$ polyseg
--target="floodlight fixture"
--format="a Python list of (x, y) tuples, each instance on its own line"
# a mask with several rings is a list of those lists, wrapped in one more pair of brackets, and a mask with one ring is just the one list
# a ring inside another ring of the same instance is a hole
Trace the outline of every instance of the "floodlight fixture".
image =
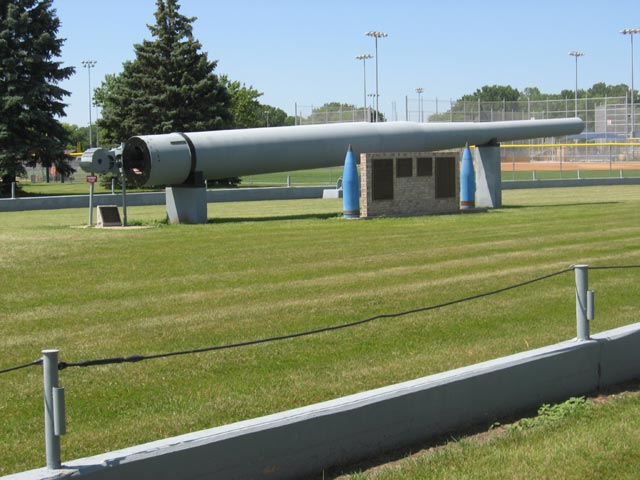
[(378, 39), (388, 37), (388, 34), (383, 32), (377, 31), (370, 31), (365, 33), (366, 37), (367, 36), (373, 37), (375, 41), (375, 53), (376, 75), (376, 104), (375, 121), (378, 122), (379, 118), (379, 93), (378, 70)]
[(368, 121), (367, 116), (368, 118), (367, 112), (367, 108), (366, 77), (366, 60), (373, 58), (373, 55), (366, 53), (368, 54), (358, 54), (355, 58), (363, 61), (363, 82), (364, 88), (363, 86), (364, 92), (364, 121)]
[(578, 58), (585, 55), (583, 52), (577, 51), (569, 51), (568, 55), (575, 57), (575, 116), (578, 117)]
[(87, 68), (88, 72), (89, 86), (89, 148), (93, 148), (92, 127), (92, 120), (91, 116), (92, 104), (91, 78), (91, 69), (94, 68), (98, 61), (92, 60), (84, 60), (81, 62), (84, 68)]
[(419, 87), (415, 89), (415, 90), (418, 95), (418, 105), (419, 121), (422, 122), (423, 120), (423, 112), (421, 96), (424, 92), (424, 88), (420, 87)]
[(630, 36), (631, 44), (631, 104), (631, 137), (635, 137), (635, 107), (634, 102), (635, 98), (634, 81), (634, 64), (633, 41), (633, 35), (640, 33), (640, 28), (634, 28), (630, 29), (625, 29), (620, 31), (621, 34)]

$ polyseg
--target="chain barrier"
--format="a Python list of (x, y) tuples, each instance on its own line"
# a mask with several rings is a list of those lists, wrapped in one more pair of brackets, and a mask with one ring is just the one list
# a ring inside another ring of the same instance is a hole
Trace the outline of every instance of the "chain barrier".
[[(222, 350), (244, 347), (313, 335), (358, 326), (381, 319), (394, 318), (433, 310), (494, 295), (542, 281), (574, 270), (574, 264), (567, 268), (512, 285), (498, 289), (438, 304), (394, 313), (382, 314), (351, 322), (295, 333), (233, 343), (186, 350), (146, 355), (135, 355), (95, 359), (76, 362), (58, 362), (58, 369), (62, 370), (72, 367), (85, 367), (114, 364), (129, 363), (136, 363), (141, 361)], [(37, 365), (42, 365), (43, 361), (41, 358), (28, 363), (0, 370), (0, 374), (3, 374)], [(620, 265), (616, 266), (589, 266), (589, 270), (633, 269), (640, 268), (640, 265)]]

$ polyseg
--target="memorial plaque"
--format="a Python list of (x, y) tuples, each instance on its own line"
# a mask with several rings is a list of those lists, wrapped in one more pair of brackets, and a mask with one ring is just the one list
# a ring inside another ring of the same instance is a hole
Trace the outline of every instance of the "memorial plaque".
[(122, 226), (122, 223), (118, 208), (117, 206), (113, 205), (107, 206), (97, 206), (97, 227), (111, 227)]
[(456, 178), (455, 157), (437, 157), (436, 160), (435, 183), (435, 198), (448, 198), (456, 196)]
[(396, 158), (396, 177), (413, 177), (413, 158)]
[(373, 199), (376, 200), (394, 199), (394, 190), (393, 159), (378, 159), (373, 161), (372, 165), (373, 173)]
[(430, 157), (418, 157), (417, 160), (417, 176), (432, 176), (433, 172), (433, 159)]

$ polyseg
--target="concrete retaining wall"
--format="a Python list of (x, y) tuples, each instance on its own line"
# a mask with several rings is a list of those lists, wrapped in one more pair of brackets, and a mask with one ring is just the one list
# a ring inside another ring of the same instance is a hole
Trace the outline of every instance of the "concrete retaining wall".
[[(0, 199), (0, 212), (37, 210), (65, 209), (72, 208), (88, 208), (89, 200), (89, 195), (68, 195), (66, 196), (24, 197), (13, 199)], [(127, 204), (131, 206), (152, 205), (162, 205), (165, 201), (165, 192), (146, 192), (144, 193), (133, 193), (127, 194)], [(98, 195), (94, 195), (93, 202), (94, 206), (103, 205), (122, 205), (122, 196), (119, 194), (102, 194)]]
[(570, 341), (418, 379), (272, 415), (145, 444), (92, 457), (66, 462), (63, 470), (35, 470), (6, 477), (13, 480), (51, 479), (74, 475), (89, 479), (192, 479), (213, 478), (236, 479), (260, 478), (279, 479), (320, 475), (325, 468), (366, 458), (383, 451), (426, 440), (473, 424), (488, 425), (497, 419), (537, 407), (542, 403), (558, 401), (595, 391), (599, 388), (640, 377), (640, 323), (594, 335), (590, 341)]
[[(207, 202), (225, 202), (298, 199), (315, 198), (322, 198), (323, 190), (327, 187), (266, 187), (262, 188), (242, 188), (207, 190)], [(88, 208), (89, 199), (87, 195), (70, 195), (68, 196), (26, 197), (11, 199), (0, 199), (0, 212), (76, 208)], [(127, 193), (127, 206), (165, 205), (165, 191), (161, 192)], [(103, 205), (122, 205), (122, 194), (100, 194), (93, 197), (94, 206)]]

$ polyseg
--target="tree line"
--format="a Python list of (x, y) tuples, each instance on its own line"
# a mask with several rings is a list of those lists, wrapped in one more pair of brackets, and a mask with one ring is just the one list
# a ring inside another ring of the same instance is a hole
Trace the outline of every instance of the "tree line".
[[(181, 15), (178, 0), (156, 0), (155, 23), (148, 26), (152, 38), (134, 46), (135, 58), (124, 63), (121, 73), (107, 75), (94, 93), (94, 102), (102, 111), (96, 125), (101, 145), (112, 147), (134, 135), (290, 125), (296, 121), (281, 109), (260, 103), (261, 92), (246, 84), (215, 73), (217, 61), (209, 59), (201, 44), (193, 35), (193, 23), (198, 19)], [(63, 123), (66, 105), (63, 99), (70, 94), (58, 84), (73, 75), (76, 68), (62, 65), (58, 60), (65, 40), (57, 37), (60, 22), (52, 5), (53, 0), (0, 0), (0, 144), (0, 196), (9, 194), (12, 182), (26, 173), (25, 167), (55, 167), (63, 176), (73, 173), (65, 149), (86, 148), (87, 128)], [(469, 101), (502, 102), (572, 98), (575, 92), (566, 89), (558, 94), (544, 94), (534, 87), (519, 91), (510, 86), (491, 85), (483, 87), (457, 100), (456, 105)], [(339, 121), (357, 121), (373, 112), (348, 104), (331, 102), (313, 110), (308, 121), (335, 120), (336, 110), (340, 110)], [(628, 86), (597, 83), (587, 90), (578, 92), (580, 96), (598, 97), (627, 96)], [(440, 113), (445, 120), (450, 113)]]
[[(101, 117), (96, 123), (101, 145), (114, 146), (135, 135), (180, 131), (194, 131), (288, 125), (294, 122), (282, 109), (260, 103), (261, 92), (245, 84), (214, 73), (218, 62), (210, 60), (191, 30), (196, 18), (181, 15), (178, 0), (156, 0), (155, 23), (148, 26), (152, 38), (134, 46), (135, 59), (124, 63), (122, 73), (108, 75), (94, 93), (94, 104), (101, 108)], [(13, 181), (26, 173), (25, 167), (56, 167), (60, 174), (69, 175), (72, 171), (65, 149), (86, 148), (87, 128), (63, 123), (59, 119), (65, 116), (64, 98), (70, 94), (58, 84), (75, 73), (75, 67), (65, 67), (58, 61), (65, 40), (58, 37), (60, 22), (50, 0), (0, 0), (0, 137), (0, 194), (8, 195)]]

